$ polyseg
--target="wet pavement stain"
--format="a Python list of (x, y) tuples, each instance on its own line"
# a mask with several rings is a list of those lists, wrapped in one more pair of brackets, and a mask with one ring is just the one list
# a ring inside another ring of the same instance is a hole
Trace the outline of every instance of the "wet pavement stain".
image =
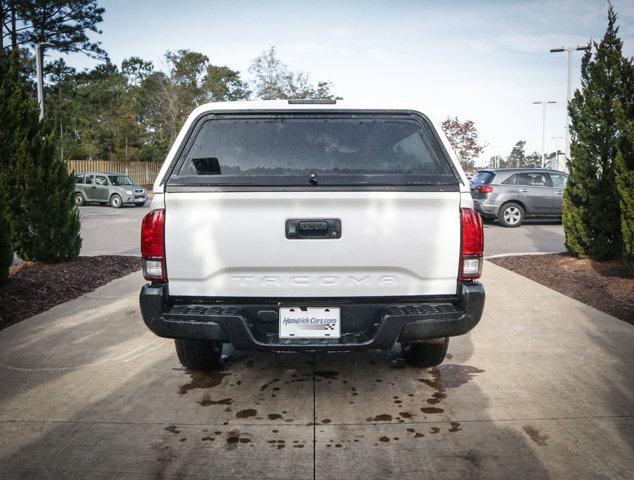
[(431, 427), (430, 429), (430, 433), (432, 434), (436, 434), (440, 432), (440, 428), (438, 427)]
[(314, 375), (325, 379), (329, 379), (332, 380), (337, 379), (337, 375), (341, 372), (335, 371), (316, 371), (315, 370)]
[(205, 394), (200, 401), (197, 401), (198, 404), (205, 407), (213, 405), (231, 405), (232, 403), (232, 399), (230, 398), (226, 398), (219, 400), (211, 400), (210, 396), (209, 394)]
[(388, 414), (380, 414), (373, 417), (367, 417), (366, 420), (368, 422), (390, 421), (392, 420), (392, 416)]
[(436, 367), (430, 369), (433, 379), (417, 379), (421, 382), (439, 391), (449, 388), (456, 388), (468, 382), (474, 378), (476, 374), (486, 371), (469, 365), (449, 364)]
[(443, 413), (444, 411), (444, 409), (436, 407), (422, 407), (420, 410), (424, 413), (428, 414), (432, 414)]
[(215, 437), (207, 436), (206, 437), (202, 437), (201, 440), (202, 441), (214, 441), (215, 439)]
[(228, 432), (227, 436), (225, 440), (226, 444), (226, 448), (229, 450), (233, 450), (237, 448), (238, 444), (244, 444), (251, 443), (251, 439), (246, 437), (242, 436), (238, 430), (235, 430)]
[(331, 423), (331, 419), (325, 418), (327, 419), (324, 419), (321, 421), (323, 424), (327, 424)]
[(221, 384), (222, 380), (227, 376), (232, 374), (228, 373), (218, 372), (208, 371), (210, 372), (190, 370), (184, 370), (190, 377), (190, 382), (180, 386), (178, 394), (183, 395), (194, 389), (204, 389), (216, 387)]
[(279, 381), (281, 379), (276, 378), (268, 382), (261, 386), (260, 391), (264, 391), (265, 390), (272, 384)]
[(181, 433), (181, 429), (180, 431), (177, 426), (172, 425), (164, 428), (164, 430), (173, 434), (177, 434)]
[(386, 436), (383, 436), (379, 438), (379, 442), (380, 441), (385, 443), (390, 442), (390, 438)]
[(243, 409), (245, 410), (241, 410), (236, 413), (236, 418), (246, 418), (255, 417), (257, 414), (257, 410), (253, 409)]
[(420, 433), (421, 432), (417, 432), (414, 434), (414, 438), (419, 438), (424, 437), (424, 434)]
[[(438, 367), (434, 367), (429, 370), (433, 378), (429, 379), (418, 378), (417, 380), (434, 389), (435, 391), (430, 398), (426, 399), (426, 403), (433, 405), (440, 403), (442, 399), (447, 397), (447, 389), (457, 388), (473, 379), (476, 374), (484, 372), (484, 370), (469, 365), (447, 364)], [(444, 410), (437, 407), (422, 407), (421, 411), (428, 414), (442, 413)]]
[(282, 417), (282, 415), (275, 413), (270, 413), (272, 414), (268, 414), (268, 419), (272, 420), (281, 419)]
[(451, 428), (447, 431), (451, 432), (454, 432), (461, 431), (460, 424), (459, 422), (450, 422)]
[(528, 425), (524, 425), (523, 429), (528, 436), (530, 437), (533, 442), (540, 446), (546, 446), (547, 444), (546, 440), (550, 439), (548, 435), (542, 435), (535, 427)]

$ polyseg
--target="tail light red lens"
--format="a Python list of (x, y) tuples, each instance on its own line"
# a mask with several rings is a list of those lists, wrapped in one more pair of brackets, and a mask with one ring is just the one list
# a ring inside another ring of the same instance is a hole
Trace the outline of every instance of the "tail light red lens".
[(141, 231), (141, 254), (143, 258), (143, 263), (144, 279), (157, 283), (165, 283), (167, 279), (165, 256), (164, 232), (165, 228), (165, 209), (157, 209), (149, 212), (143, 219)]
[(477, 188), (482, 192), (480, 193), (490, 193), (494, 190), (492, 186), (484, 185)]
[(459, 280), (467, 281), (479, 278), (481, 274), (483, 257), (484, 241), (484, 237), (482, 220), (480, 214), (470, 208), (461, 208), (461, 252), (459, 276)]

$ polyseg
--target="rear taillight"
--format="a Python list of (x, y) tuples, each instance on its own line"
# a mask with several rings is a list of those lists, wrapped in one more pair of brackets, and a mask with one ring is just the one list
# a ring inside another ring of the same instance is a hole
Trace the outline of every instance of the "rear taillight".
[(478, 189), (481, 193), (490, 193), (494, 190), (492, 186), (484, 185), (483, 186), (479, 186)]
[(165, 209), (151, 210), (143, 219), (141, 231), (141, 254), (143, 258), (143, 268), (144, 278), (155, 283), (163, 283), (167, 282), (167, 276), (165, 258), (165, 245), (164, 240), (165, 218)]
[(483, 257), (484, 241), (484, 237), (482, 220), (480, 214), (470, 208), (461, 208), (461, 252), (459, 276), (459, 280), (471, 280), (479, 278), (481, 274)]

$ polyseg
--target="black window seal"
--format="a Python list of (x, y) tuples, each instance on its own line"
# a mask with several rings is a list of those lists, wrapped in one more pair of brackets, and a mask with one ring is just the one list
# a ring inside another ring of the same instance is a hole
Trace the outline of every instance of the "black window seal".
[[(420, 112), (413, 110), (386, 110), (364, 109), (336, 109), (314, 110), (295, 109), (291, 110), (283, 109), (256, 110), (215, 110), (202, 113), (195, 118), (181, 143), (159, 185), (167, 188), (176, 168), (181, 165), (192, 146), (195, 136), (206, 121), (221, 117), (237, 116), (242, 117), (255, 117), (277, 115), (291, 116), (300, 115), (340, 115), (344, 116), (365, 115), (397, 116), (401, 119), (403, 115), (418, 117), (418, 121), (431, 133), (432, 145), (438, 155), (448, 163), (451, 172), (455, 178), (455, 184), (458, 188), (452, 188), (451, 191), (459, 191), (459, 185), (464, 184), (460, 175), (430, 119)], [(393, 187), (386, 190), (399, 190), (405, 187), (409, 190), (412, 185), (379, 185), (365, 186), (359, 183), (346, 187), (346, 190), (375, 190), (381, 187)], [(252, 185), (245, 186), (232, 186), (234, 190), (264, 191), (279, 187), (279, 185)], [(308, 185), (304, 186), (296, 184), (292, 186), (300, 190), (315, 190), (315, 186)], [(412, 190), (419, 190), (423, 188), (433, 187), (433, 185), (415, 185)], [(214, 189), (217, 183), (212, 184), (206, 183), (209, 188)], [(332, 187), (324, 185), (325, 189)], [(283, 190), (290, 190), (290, 186)]]

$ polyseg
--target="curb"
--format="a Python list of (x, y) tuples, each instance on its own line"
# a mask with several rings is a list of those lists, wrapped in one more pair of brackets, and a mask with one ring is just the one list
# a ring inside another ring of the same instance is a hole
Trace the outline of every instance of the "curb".
[(522, 256), (537, 255), (550, 255), (554, 254), (567, 253), (563, 251), (554, 251), (552, 252), (530, 252), (512, 253), (508, 253), (492, 255), (483, 257), (485, 260), (504, 257)]

